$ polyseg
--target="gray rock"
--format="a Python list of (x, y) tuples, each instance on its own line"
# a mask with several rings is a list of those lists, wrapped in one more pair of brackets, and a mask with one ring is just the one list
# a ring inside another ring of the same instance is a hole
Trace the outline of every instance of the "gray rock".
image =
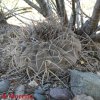
[(36, 94), (35, 92), (34, 96), (36, 100), (46, 100), (46, 96), (40, 94)]
[(45, 91), (40, 87), (34, 91), (34, 93), (39, 94), (44, 94)]
[(95, 100), (91, 97), (89, 96), (87, 96), (84, 94), (80, 95), (75, 96), (73, 100)]
[(50, 96), (55, 99), (58, 100), (69, 100), (73, 97), (71, 97), (71, 93), (68, 89), (64, 88), (65, 89), (57, 88), (53, 88), (51, 89), (50, 90)]
[(17, 95), (23, 95), (25, 92), (25, 86), (24, 85), (20, 85), (16, 88), (15, 93)]
[(70, 71), (71, 77), (71, 82), (70, 80), (71, 85), (71, 89), (75, 96), (76, 95), (85, 94), (90, 96), (94, 98), (96, 100), (100, 100), (100, 77), (97, 75), (91, 72), (80, 72), (76, 70), (72, 70)]
[(0, 93), (7, 92), (10, 86), (10, 82), (11, 81), (7, 80), (0, 79)]

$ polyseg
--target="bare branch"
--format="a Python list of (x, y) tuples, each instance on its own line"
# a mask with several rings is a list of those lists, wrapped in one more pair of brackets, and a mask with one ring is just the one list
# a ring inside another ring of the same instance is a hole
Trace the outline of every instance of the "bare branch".
[(41, 8), (39, 7), (31, 1), (29, 0), (24, 0), (25, 2), (33, 8), (37, 10), (41, 15), (42, 13)]
[(35, 9), (41, 14), (45, 17), (49, 17), (51, 15), (51, 11), (50, 6), (48, 3), (48, 0), (36, 0), (36, 1), (39, 5), (39, 7), (31, 1), (29, 0), (24, 0), (25, 2), (33, 8)]
[(72, 0), (72, 5), (73, 17), (73, 28), (75, 28), (76, 17), (75, 4), (75, 0)]
[(9, 16), (8, 17), (7, 15), (6, 20), (14, 16), (17, 15), (16, 16), (18, 15), (30, 12), (31, 11), (25, 11), (18, 13), (14, 13), (16, 15), (14, 15), (13, 14), (12, 12)]

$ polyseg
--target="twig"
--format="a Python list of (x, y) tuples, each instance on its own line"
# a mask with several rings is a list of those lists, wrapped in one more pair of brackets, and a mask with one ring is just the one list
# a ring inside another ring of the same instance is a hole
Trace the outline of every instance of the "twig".
[(63, 80), (62, 82), (59, 77), (50, 70), (47, 70), (56, 77), (67, 89), (68, 87), (64, 82), (63, 84)]

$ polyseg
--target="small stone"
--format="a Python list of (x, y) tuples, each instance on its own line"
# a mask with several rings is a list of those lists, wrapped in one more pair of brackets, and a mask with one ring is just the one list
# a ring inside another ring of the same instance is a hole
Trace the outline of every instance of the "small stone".
[(57, 88), (54, 88), (50, 89), (50, 96), (55, 99), (60, 100), (70, 100), (72, 98), (71, 93), (68, 89), (64, 88), (65, 89)]
[(7, 80), (0, 79), (0, 93), (7, 92), (10, 86), (10, 82), (11, 81)]
[(32, 87), (37, 87), (38, 85), (36, 81), (34, 80), (32, 81), (28, 84), (28, 85)]
[(46, 96), (40, 94), (36, 94), (35, 92), (34, 96), (36, 100), (46, 100)]
[(80, 95), (75, 96), (73, 100), (95, 100), (91, 97), (89, 96), (87, 96), (84, 94)]

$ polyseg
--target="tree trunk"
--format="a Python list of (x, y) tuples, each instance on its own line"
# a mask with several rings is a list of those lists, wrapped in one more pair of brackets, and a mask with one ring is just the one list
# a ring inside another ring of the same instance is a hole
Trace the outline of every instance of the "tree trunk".
[(49, 17), (51, 14), (51, 10), (49, 6), (50, 6), (47, 2), (47, 0), (36, 0), (40, 7), (43, 15), (45, 17)]
[(88, 34), (89, 35), (93, 34), (96, 30), (97, 29), (100, 18), (100, 0), (97, 0), (95, 5), (94, 8), (92, 15), (89, 21), (88, 19), (85, 24), (84, 23), (83, 28), (84, 32)]
[(55, 0), (56, 2), (57, 9), (56, 7), (58, 15), (58, 16), (62, 18), (64, 26), (65, 24), (65, 27), (68, 23), (68, 21), (67, 14), (65, 8), (64, 0)]
[(95, 5), (94, 8), (93, 13), (91, 19), (91, 31), (92, 33), (95, 32), (96, 28), (97, 30), (99, 19), (100, 21), (100, 0), (97, 0)]
[(7, 24), (7, 22), (5, 17), (2, 11), (0, 13), (0, 24)]

